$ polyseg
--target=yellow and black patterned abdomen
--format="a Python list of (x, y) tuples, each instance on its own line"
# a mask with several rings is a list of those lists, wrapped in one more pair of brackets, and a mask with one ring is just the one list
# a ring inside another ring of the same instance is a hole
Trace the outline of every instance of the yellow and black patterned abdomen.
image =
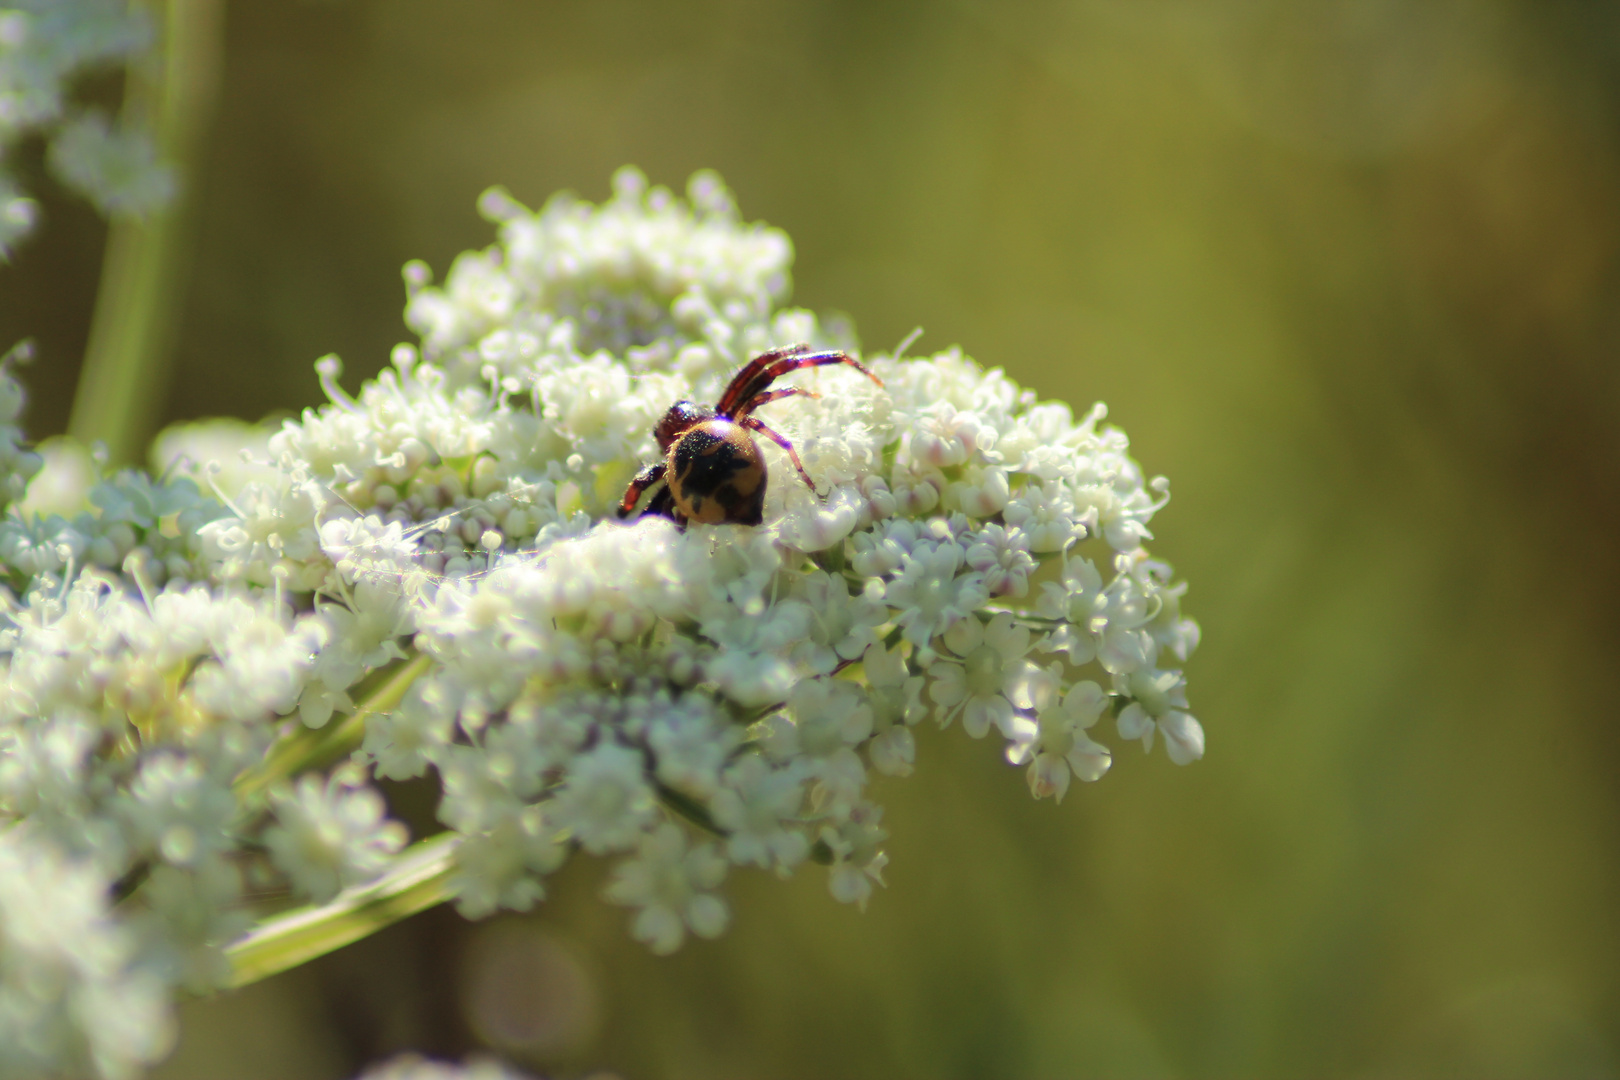
[(689, 520), (708, 524), (731, 523), (756, 526), (762, 522), (766, 472), (759, 448), (745, 430), (730, 421), (718, 418), (701, 422), (685, 432), (669, 449), (666, 481), (676, 509)]

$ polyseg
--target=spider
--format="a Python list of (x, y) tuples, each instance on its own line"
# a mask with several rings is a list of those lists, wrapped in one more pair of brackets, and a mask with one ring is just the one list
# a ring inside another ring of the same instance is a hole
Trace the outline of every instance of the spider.
[(668, 516), (684, 527), (688, 521), (758, 525), (762, 523), (766, 480), (765, 461), (749, 431), (764, 435), (786, 451), (804, 484), (816, 490), (790, 441), (751, 414), (763, 404), (795, 395), (820, 396), (803, 388), (766, 389), (779, 377), (805, 367), (847, 363), (882, 387), (882, 381), (844, 351), (812, 352), (803, 344), (764, 352), (739, 369), (715, 407), (682, 400), (672, 405), (652, 431), (666, 459), (641, 469), (630, 482), (618, 511), (619, 518), (631, 516), (645, 491), (663, 480), (666, 484), (649, 502), (643, 514)]

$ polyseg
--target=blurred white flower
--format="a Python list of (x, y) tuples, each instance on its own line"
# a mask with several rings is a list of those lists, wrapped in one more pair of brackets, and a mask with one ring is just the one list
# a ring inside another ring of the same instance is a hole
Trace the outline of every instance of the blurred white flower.
[(413, 1053), (408, 1053), (368, 1067), (356, 1080), (532, 1080), (529, 1074), (520, 1072), (494, 1060), (471, 1059), (465, 1065), (431, 1060)]
[(0, 1076), (17, 1077), (70, 1074), (114, 1080), (131, 1077), (166, 1053), (174, 1034), (163, 980), (134, 964), (137, 940), (107, 909), (108, 879), (86, 864), (74, 861), (15, 825), (0, 831)]
[(638, 835), (655, 821), (656, 808), (653, 794), (644, 777), (642, 756), (638, 751), (609, 741), (576, 757), (569, 770), (567, 780), (553, 801), (555, 823), (574, 837), (586, 851), (597, 854), (626, 849), (636, 842)]
[[(111, 61), (130, 57), (151, 45), (154, 35), (145, 11), (113, 0), (12, 0), (0, 14), (0, 161), (21, 136), (40, 131), (51, 140), (48, 158), (59, 179), (88, 198), (104, 213), (145, 213), (173, 196), (175, 182), (170, 168), (158, 161), (150, 134), (141, 129), (113, 128), (100, 112), (73, 113), (69, 106), (73, 83), (80, 74)], [(6, 172), (0, 172), (0, 258), (6, 258), (37, 220), (37, 204), (22, 195)]]
[(368, 787), (352, 787), (335, 778), (325, 783), (306, 775), (289, 791), (275, 791), (270, 799), (277, 824), (265, 833), (265, 843), (275, 864), (285, 872), (299, 891), (317, 903), (332, 898), (341, 888), (370, 881), (387, 869), (388, 857), (400, 850), (406, 839), (405, 827), (385, 818), (385, 805), (380, 794)]
[(648, 945), (657, 954), (668, 954), (679, 948), (687, 930), (707, 939), (722, 934), (730, 918), (726, 902), (711, 891), (724, 880), (729, 864), (708, 842), (689, 848), (684, 830), (670, 822), (642, 835), (636, 855), (619, 863), (603, 895), (613, 902), (641, 909), (632, 922), (632, 936)]

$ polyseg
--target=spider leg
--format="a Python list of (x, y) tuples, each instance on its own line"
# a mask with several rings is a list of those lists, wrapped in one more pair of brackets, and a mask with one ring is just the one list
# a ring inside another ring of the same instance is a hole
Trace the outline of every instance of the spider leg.
[(742, 367), (733, 378), (716, 406), (716, 411), (722, 415), (729, 415), (729, 409), (746, 400), (754, 394), (743, 392), (764, 369), (781, 360), (806, 353), (810, 347), (806, 344), (798, 344), (770, 350), (755, 357)]
[(664, 516), (676, 522), (681, 531), (685, 531), (687, 520), (674, 509), (673, 495), (666, 485), (653, 496), (643, 516)]
[(762, 392), (754, 396), (741, 405), (732, 419), (737, 420), (752, 414), (756, 409), (772, 401), (788, 397), (801, 395), (816, 398), (822, 397), (818, 392), (803, 388), (793, 387)]
[[(643, 467), (630, 482), (617, 513), (618, 517), (625, 518), (631, 515), (640, 499), (646, 490), (664, 479), (667, 468), (665, 461)], [(650, 503), (648, 513), (654, 512)], [(654, 496), (654, 505), (658, 500), (658, 496)], [(667, 489), (662, 494), (667, 494)]]
[[(735, 407), (755, 397), (777, 379), (793, 371), (808, 367), (845, 364), (855, 368), (879, 386), (883, 385), (881, 380), (851, 356), (841, 351), (810, 353), (798, 351), (776, 358), (756, 372), (746, 384), (739, 386), (740, 373), (717, 408), (719, 415), (732, 416), (727, 406)], [(739, 392), (733, 394), (733, 387)]]
[(804, 469), (796, 451), (789, 440), (753, 416), (744, 416), (736, 421), (740, 426), (756, 432), (771, 440), (787, 452), (793, 465), (806, 486), (819, 496), (819, 492)]

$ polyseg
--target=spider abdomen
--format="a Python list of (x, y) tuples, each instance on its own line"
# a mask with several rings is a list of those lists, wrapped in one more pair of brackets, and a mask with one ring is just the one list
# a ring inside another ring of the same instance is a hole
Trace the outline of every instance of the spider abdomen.
[(689, 520), (707, 524), (731, 523), (756, 526), (762, 522), (766, 480), (765, 463), (756, 443), (746, 430), (729, 420), (717, 418), (699, 422), (683, 432), (668, 449), (666, 479), (672, 501), (680, 514)]

